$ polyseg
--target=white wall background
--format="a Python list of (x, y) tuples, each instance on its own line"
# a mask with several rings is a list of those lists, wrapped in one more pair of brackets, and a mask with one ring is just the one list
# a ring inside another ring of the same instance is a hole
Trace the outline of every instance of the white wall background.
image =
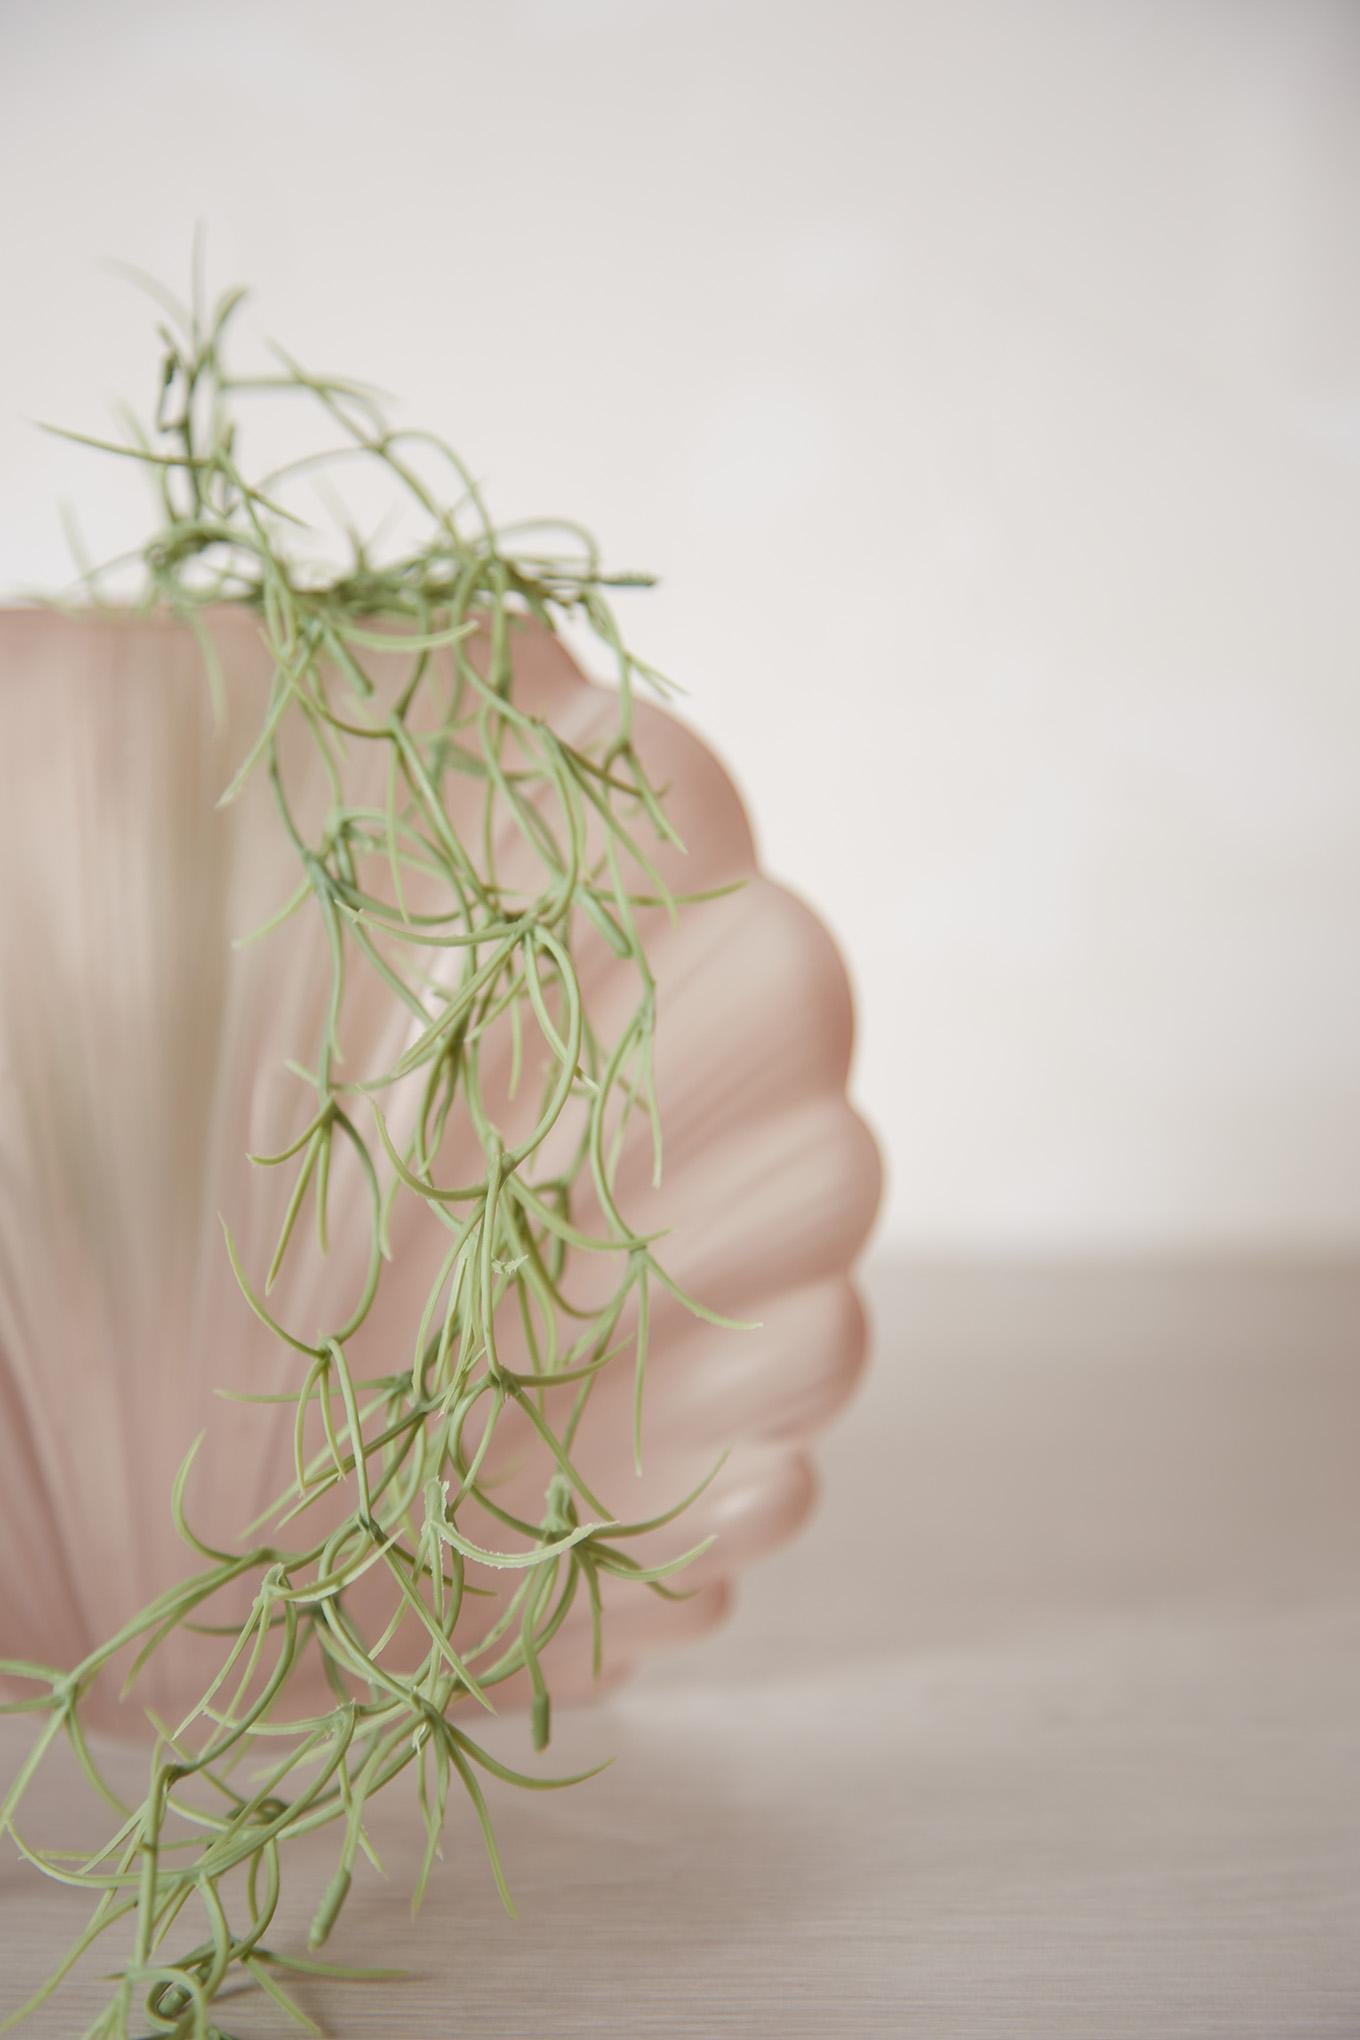
[(255, 284), (260, 324), (312, 362), (381, 380), (460, 445), (505, 515), (566, 508), (596, 527), (616, 560), (659, 569), (666, 585), (632, 610), (635, 640), (691, 686), (690, 713), (726, 753), (757, 810), (767, 860), (836, 922), (852, 960), (863, 1009), (857, 1089), (891, 1151), (890, 1234), (924, 1249), (1357, 1243), (1360, 1222), (1360, 9), (1301, 0), (702, 4), (702, 0), (237, 0), (7, 1), (0, 9), (0, 148), (6, 305), (0, 344), (0, 581), (50, 583), (66, 565), (55, 500), (74, 496), (97, 545), (119, 535), (122, 478), (31, 430), (34, 416), (104, 428), (109, 398), (147, 395), (154, 348), (145, 306), (96, 265), (118, 255), (181, 283), (195, 219), (206, 221), (214, 279)]

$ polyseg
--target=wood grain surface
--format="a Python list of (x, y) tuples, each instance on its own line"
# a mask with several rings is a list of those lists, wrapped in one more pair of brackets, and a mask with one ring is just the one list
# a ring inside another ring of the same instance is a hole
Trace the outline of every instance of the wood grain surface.
[[(1245, 2036), (1284, 2040), (1360, 2034), (1360, 1353), (1360, 1270), (1334, 1266), (911, 1268), (884, 1262), (870, 1272), (879, 1349), (863, 1393), (825, 1445), (822, 1514), (800, 1543), (753, 1573), (724, 1632), (653, 1667), (597, 1708), (562, 1716), (552, 1753), (555, 1769), (612, 1754), (605, 1776), (559, 1796), (496, 1792), (494, 1810), (520, 1918), (501, 1915), (471, 1819), (459, 1808), (420, 1920), (406, 1908), (413, 1851), (405, 1804), (385, 1808), (376, 1823), (388, 1879), (362, 1867), (344, 1922), (347, 1957), (410, 1965), (405, 1984), (302, 1990), (334, 2040), (558, 2040), (558, 2036), (914, 2036), (934, 2040), (1013, 2036)], [(73, 1933), (81, 1909), (35, 1876), (0, 1850), (0, 1979), (7, 2004), (23, 1996)], [(87, 1973), (24, 2030), (51, 2040), (78, 2034), (101, 1999)], [(273, 1940), (296, 1948), (333, 1844), (317, 1836), (295, 1854), (300, 1901)], [(83, 1839), (64, 1781), (54, 1775), (26, 1818), (35, 1839)], [(288, 2030), (271, 2007), (241, 1999), (228, 2025), (245, 2040)], [(519, 1760), (528, 1741), (522, 1721), (502, 1721), (488, 1740)], [(5, 1775), (25, 1742), (9, 1721), (0, 1748)]]

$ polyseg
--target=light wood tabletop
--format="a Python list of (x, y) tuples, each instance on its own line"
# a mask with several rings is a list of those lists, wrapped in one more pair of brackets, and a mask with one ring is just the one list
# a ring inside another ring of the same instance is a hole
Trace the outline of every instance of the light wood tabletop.
[[(304, 1986), (301, 1995), (335, 2040), (559, 2040), (559, 2036), (997, 2036), (1298, 2040), (1360, 2033), (1360, 1269), (1319, 1266), (912, 1267), (881, 1260), (868, 1274), (878, 1351), (862, 1393), (822, 1446), (823, 1506), (803, 1539), (750, 1574), (724, 1631), (660, 1661), (597, 1708), (563, 1713), (551, 1755), (562, 1769), (612, 1754), (607, 1774), (561, 1795), (496, 1794), (494, 1812), (520, 1918), (502, 1916), (467, 1809), (458, 1808), (422, 1917), (409, 1919), (410, 1808), (394, 1804), (376, 1818), (388, 1881), (363, 1866), (344, 1921), (347, 1958), (410, 1965), (401, 1986)], [(17, 2001), (67, 1942), (81, 1914), (0, 1849), (3, 1997)], [(83, 1980), (24, 2029), (47, 2040), (78, 2033), (101, 1999)], [(289, 2030), (270, 2006), (243, 1999), (227, 2022), (243, 2039)], [(64, 1816), (57, 1778), (28, 1822), (52, 1835)], [(523, 1722), (503, 1720), (487, 1740), (518, 1759), (527, 1743)], [(8, 1721), (0, 1751), (8, 1774), (25, 1740)], [(271, 1938), (302, 1947), (301, 1913)], [(316, 1878), (324, 1878), (332, 1840), (318, 1838)]]

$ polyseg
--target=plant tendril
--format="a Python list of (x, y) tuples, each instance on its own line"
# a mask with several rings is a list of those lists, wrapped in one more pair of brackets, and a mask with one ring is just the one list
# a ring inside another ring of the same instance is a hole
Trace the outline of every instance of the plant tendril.
[[(223, 604), (255, 614), (274, 664), (267, 704), (222, 804), (262, 773), (298, 863), (296, 887), (243, 942), (288, 941), (295, 916), (318, 917), (329, 976), (320, 1035), (289, 1066), (312, 1090), (302, 1131), (250, 1160), (291, 1175), (283, 1219), (265, 1266), (250, 1270), (224, 1221), (225, 1246), (249, 1309), (296, 1358), (291, 1481), (230, 1550), (198, 1536), (187, 1517), (192, 1445), (170, 1498), (175, 1524), (199, 1563), (70, 1670), (0, 1660), (0, 1677), (23, 1690), (5, 1709), (41, 1717), (34, 1744), (0, 1805), (0, 1826), (40, 1871), (92, 1899), (90, 1920), (65, 1961), (6, 2027), (37, 2009), (90, 1947), (118, 1928), (130, 1941), (89, 2039), (226, 2040), (215, 2007), (248, 1984), (303, 2030), (320, 2031), (295, 1993), (313, 1976), (391, 1979), (285, 1950), (270, 1939), (294, 1839), (327, 1826), (340, 1836), (332, 1876), (313, 1904), (310, 1948), (327, 1944), (372, 1844), (367, 1821), (374, 1798), (413, 1768), (424, 1839), (412, 1908), (424, 1898), (456, 1782), (476, 1818), (502, 1902), (513, 1911), (479, 1774), (532, 1791), (581, 1781), (522, 1774), (478, 1746), (461, 1723), (522, 1674), (536, 1750), (551, 1739), (550, 1644), (578, 1602), (587, 1613), (598, 1676), (604, 1577), (658, 1593), (712, 1541), (663, 1563), (640, 1563), (627, 1543), (673, 1520), (708, 1484), (648, 1520), (631, 1522), (586, 1484), (573, 1453), (586, 1406), (608, 1367), (632, 1354), (627, 1399), (639, 1472), (649, 1319), (659, 1288), (713, 1323), (727, 1323), (681, 1290), (620, 1206), (620, 1144), (640, 1112), (659, 1181), (663, 1143), (652, 1072), (657, 992), (638, 928), (641, 911), (678, 905), (640, 837), (680, 843), (632, 742), (634, 684), (667, 694), (671, 684), (627, 650), (609, 596), (648, 579), (604, 572), (592, 538), (572, 523), (495, 527), (469, 470), (435, 434), (392, 429), (369, 386), (307, 372), (279, 350), (271, 374), (235, 374), (224, 344), (244, 293), (205, 301), (197, 263), (190, 307), (144, 278), (165, 314), (153, 419), (119, 439), (65, 435), (142, 466), (156, 489), (160, 528), (136, 553), (82, 572), (71, 601), (105, 606), (119, 575), (139, 573), (136, 607), (168, 611), (196, 634), (219, 722), (232, 677), (212, 634)], [(126, 1806), (91, 1755), (82, 1714), (96, 1680), (130, 1652), (129, 1686), (158, 1649), (184, 1629), (223, 1643), (218, 1670), (175, 1728), (158, 1719), (145, 1798)], [(516, 699), (515, 647), (523, 632), (582, 624), (617, 672), (616, 716), (603, 737), (570, 740)], [(338, 1148), (367, 1208), (368, 1248), (325, 1324), (290, 1324), (271, 1300), (311, 1217), (323, 1254), (335, 1233)], [(352, 533), (340, 563), (285, 496), (353, 460), (387, 477), (418, 533), (386, 553)], [(377, 1377), (358, 1376), (352, 1354), (384, 1281), (399, 1205), (438, 1247), (438, 1270), (403, 1353)], [(16, 1826), (32, 1780), (62, 1736), (118, 1823), (94, 1852), (39, 1852)], [(326, 443), (252, 480), (238, 455), (240, 406), (283, 396), (320, 414)], [(355, 984), (375, 973), (392, 1000), (387, 1066), (366, 1068), (345, 1027)], [(515, 1464), (537, 1453), (544, 1501), (535, 1519), (493, 1492), (492, 1442), (513, 1421)], [(632, 1006), (608, 1031), (582, 971), (583, 950), (600, 942), (636, 982)], [(315, 824), (293, 805), (288, 745), (313, 746), (331, 805)], [(452, 1130), (482, 1154), (472, 1180), (447, 1181), (439, 1160)], [(478, 826), (454, 825), (453, 786), (481, 801)], [(171, 1958), (169, 1940), (187, 1916), (190, 1944)], [(610, 1275), (607, 1291), (578, 1279), (584, 1265)], [(429, 474), (443, 472), (457, 493), (451, 508)], [(490, 1589), (501, 1605), (469, 1630)]]

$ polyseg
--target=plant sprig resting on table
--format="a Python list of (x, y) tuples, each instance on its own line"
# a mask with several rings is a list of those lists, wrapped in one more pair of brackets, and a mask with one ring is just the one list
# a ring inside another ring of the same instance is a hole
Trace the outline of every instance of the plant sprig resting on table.
[[(295, 1172), (271, 1268), (248, 1272), (225, 1244), (250, 1308), (297, 1357), (294, 1479), (233, 1552), (201, 1542), (184, 1514), (191, 1450), (170, 1498), (176, 1524), (201, 1563), (71, 1670), (3, 1660), (0, 1674), (40, 1689), (10, 1705), (41, 1720), (30, 1754), (0, 1805), (0, 1826), (40, 1871), (92, 1897), (90, 1922), (55, 1975), (7, 2024), (37, 2008), (93, 1942), (120, 1926), (128, 1951), (88, 2040), (123, 2040), (135, 2030), (215, 2040), (223, 1994), (254, 1983), (302, 2026), (318, 2031), (284, 1978), (377, 1975), (285, 1952), (269, 1942), (293, 1836), (335, 1824), (335, 1873), (315, 1904), (310, 1945), (325, 1944), (347, 1899), (373, 1796), (414, 1765), (426, 1837), (412, 1904), (423, 1897), (455, 1782), (476, 1811), (501, 1897), (510, 1905), (479, 1774), (531, 1788), (571, 1783), (510, 1770), (463, 1725), (506, 1678), (528, 1676), (534, 1748), (548, 1744), (551, 1706), (541, 1656), (579, 1596), (588, 1602), (599, 1671), (603, 1574), (673, 1595), (669, 1579), (705, 1546), (649, 1569), (630, 1554), (630, 1540), (677, 1517), (694, 1496), (646, 1522), (617, 1520), (572, 1460), (581, 1418), (605, 1368), (632, 1364), (638, 1464), (650, 1301), (656, 1284), (713, 1322), (727, 1323), (681, 1291), (616, 1202), (615, 1167), (630, 1114), (648, 1121), (658, 1181), (662, 1143), (651, 1069), (657, 993), (638, 928), (638, 907), (676, 906), (645, 841), (679, 842), (633, 744), (634, 683), (667, 684), (624, 647), (608, 591), (644, 577), (607, 575), (577, 526), (554, 527), (570, 551), (515, 550), (458, 458), (430, 433), (391, 429), (367, 387), (307, 373), (281, 354), (269, 375), (233, 375), (223, 349), (239, 290), (208, 309), (197, 286), (191, 310), (169, 299), (155, 419), (102, 448), (143, 464), (157, 484), (162, 526), (135, 555), (82, 575), (80, 602), (101, 602), (111, 570), (140, 570), (139, 607), (168, 609), (196, 631), (219, 707), (228, 682), (211, 637), (213, 605), (244, 605), (257, 614), (275, 667), (263, 723), (223, 800), (263, 772), (299, 864), (298, 888), (258, 936), (307, 911), (323, 923), (331, 977), (322, 1039), (298, 1045), (296, 1072), (315, 1092), (301, 1132), (261, 1165)], [(181, 1626), (221, 1635), (221, 1668), (182, 1722), (159, 1721), (145, 1799), (124, 1803), (91, 1754), (81, 1708), (104, 1668), (130, 1653), (129, 1687), (151, 1654)], [(519, 619), (587, 625), (617, 670), (617, 717), (604, 745), (577, 747), (515, 703), (513, 637)], [(370, 1247), (360, 1295), (320, 1337), (276, 1317), (267, 1294), (308, 1216), (324, 1253), (336, 1143), (348, 1150), (368, 1198)], [(419, 541), (383, 559), (356, 538), (343, 569), (306, 554), (310, 533), (283, 497), (302, 476), (354, 458), (383, 470), (421, 524)], [(347, 1356), (384, 1277), (392, 1205), (416, 1198), (445, 1243), (438, 1273), (395, 1372), (357, 1377)], [(85, 1854), (39, 1850), (18, 1827), (24, 1795), (49, 1749), (63, 1734), (116, 1820), (104, 1843)], [(237, 463), (239, 401), (267, 392), (311, 404), (334, 442), (252, 482)], [(404, 1049), (390, 1068), (353, 1072), (343, 1053), (346, 985), (371, 970), (410, 1014)], [(497, 1422), (514, 1409), (542, 1442), (547, 1472), (539, 1520), (509, 1512), (481, 1477)], [(542, 1043), (546, 1073), (531, 1130), (516, 1140), (497, 1121), (482, 1084), (481, 1049), (493, 1025), (512, 1031), (511, 1097), (530, 1077), (526, 1039)], [(601, 939), (636, 978), (636, 999), (620, 1032), (603, 1037), (584, 998), (575, 955), (581, 930)], [(312, 835), (291, 806), (280, 747), (291, 724), (320, 751), (330, 810)], [(434, 1173), (451, 1118), (481, 1146), (477, 1180), (450, 1187)], [(515, 1584), (491, 1628), (469, 1645), (459, 1616), (493, 1570)], [(497, 834), (510, 825), (533, 856), (542, 887), (517, 893), (504, 879)], [(572, 1269), (584, 1256), (618, 1270), (613, 1292), (599, 1307), (572, 1301)], [(349, 763), (373, 745), (386, 750), (385, 802), (355, 798)], [(451, 773), (478, 784), (483, 826), (459, 835), (444, 797)], [(346, 1598), (359, 1577), (376, 1573), (389, 1590), (383, 1623), (365, 1625)], [(333, 1705), (301, 1716), (288, 1703), (305, 1660), (323, 1671)], [(469, 1505), (506, 1527), (508, 1548), (491, 1549), (459, 1527)], [(571, 1156), (549, 1176), (538, 1165), (546, 1139), (570, 1110)], [(509, 1312), (529, 1364), (511, 1368), (497, 1345)], [(396, 1633), (417, 1637), (418, 1662), (402, 1672), (386, 1656)], [(212, 1620), (221, 1595), (251, 1596), (240, 1626)], [(377, 685), (367, 667), (405, 660), (399, 687)], [(424, 470), (442, 462), (457, 501), (448, 508)], [(325, 1496), (333, 1518), (308, 1542), (308, 1515)], [(576, 1223), (580, 1193), (594, 1200), (596, 1231)]]

